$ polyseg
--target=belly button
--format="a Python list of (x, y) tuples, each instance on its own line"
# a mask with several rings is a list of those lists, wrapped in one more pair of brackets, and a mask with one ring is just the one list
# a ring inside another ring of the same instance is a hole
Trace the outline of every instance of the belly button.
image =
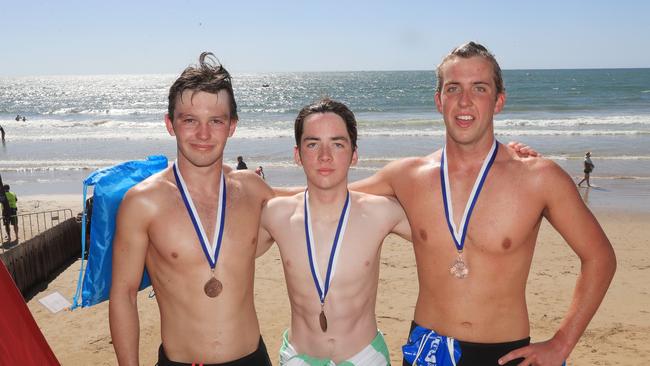
[(462, 326), (466, 328), (470, 328), (472, 327), (472, 323), (470, 322), (462, 322), (461, 325)]

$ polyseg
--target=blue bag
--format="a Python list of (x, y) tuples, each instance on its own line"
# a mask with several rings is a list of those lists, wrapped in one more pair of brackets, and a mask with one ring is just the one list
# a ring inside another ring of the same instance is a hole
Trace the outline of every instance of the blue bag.
[[(125, 162), (111, 167), (100, 169), (92, 173), (84, 180), (83, 195), (84, 208), (82, 219), (82, 245), (81, 268), (77, 287), (71, 309), (75, 309), (79, 306), (88, 307), (108, 299), (111, 285), (112, 267), (112, 246), (118, 208), (126, 192), (135, 185), (150, 176), (162, 170), (168, 166), (167, 158), (162, 155), (149, 156), (146, 160), (137, 160)], [(86, 196), (88, 186), (94, 186), (92, 209), (90, 224), (90, 243), (86, 268), (84, 273), (84, 260), (86, 244)], [(149, 286), (150, 282), (146, 269), (140, 286), (140, 290)], [(79, 297), (81, 293), (81, 304)]]

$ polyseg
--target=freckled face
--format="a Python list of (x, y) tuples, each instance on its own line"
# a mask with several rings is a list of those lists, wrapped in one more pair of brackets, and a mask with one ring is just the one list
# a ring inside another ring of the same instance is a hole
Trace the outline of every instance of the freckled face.
[(179, 160), (184, 159), (196, 166), (203, 167), (212, 165), (222, 160), (224, 150), (228, 137), (232, 136), (238, 120), (231, 118), (229, 96), (226, 91), (220, 91), (216, 94), (201, 91), (187, 90), (177, 97), (173, 120), (166, 114), (165, 119), (167, 130), (171, 135), (176, 137)]
[(461, 144), (474, 144), (486, 139), (492, 139), (493, 133), (493, 117), (502, 110), (506, 99), (505, 93), (497, 93), (495, 83), (493, 79), (493, 68), (489, 61), (477, 56), (469, 58), (454, 57), (442, 65), (441, 74), (443, 82), (441, 91), (435, 94), (435, 100), (438, 111), (442, 114), (445, 124), (448, 143), (452, 141)]
[(294, 158), (297, 164), (302, 166), (307, 177), (308, 183), (321, 189), (327, 189), (341, 185), (347, 185), (347, 176), (349, 167), (357, 163), (357, 151), (353, 150), (351, 142), (344, 120), (334, 113), (314, 113), (305, 119), (301, 139), (301, 146), (294, 148)]

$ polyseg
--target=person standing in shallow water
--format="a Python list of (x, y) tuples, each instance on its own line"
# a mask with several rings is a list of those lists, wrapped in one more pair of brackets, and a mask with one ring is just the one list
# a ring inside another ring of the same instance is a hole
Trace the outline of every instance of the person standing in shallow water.
[(580, 187), (582, 183), (586, 181), (588, 187), (591, 187), (590, 182), (590, 174), (593, 170), (595, 166), (592, 161), (590, 157), (591, 157), (591, 153), (590, 152), (586, 152), (584, 160), (584, 177), (578, 184), (579, 188)]
[(265, 174), (262, 166), (258, 166), (255, 171), (255, 173), (259, 176), (264, 180), (265, 180)]

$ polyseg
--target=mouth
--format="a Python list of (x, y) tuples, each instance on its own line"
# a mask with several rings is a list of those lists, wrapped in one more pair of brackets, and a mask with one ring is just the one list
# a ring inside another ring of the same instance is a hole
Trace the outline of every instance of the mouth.
[(467, 114), (460, 114), (462, 115), (457, 115), (455, 118), (457, 124), (461, 127), (466, 128), (470, 126), (471, 126), (475, 119), (475, 117), (471, 115)]
[(190, 144), (194, 149), (202, 151), (206, 151), (211, 150), (213, 146), (212, 145), (204, 144)]
[(323, 176), (327, 176), (333, 173), (334, 171), (334, 169), (326, 168), (320, 168), (322, 169), (317, 169), (318, 174)]

